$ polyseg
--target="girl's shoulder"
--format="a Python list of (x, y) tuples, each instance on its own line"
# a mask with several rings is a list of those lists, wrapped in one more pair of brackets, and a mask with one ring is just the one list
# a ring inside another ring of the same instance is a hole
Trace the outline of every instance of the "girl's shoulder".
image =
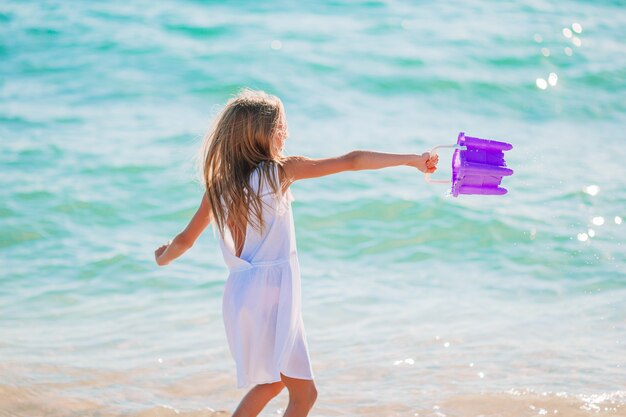
[[(260, 191), (262, 195), (270, 194), (270, 193), (274, 194), (272, 183), (279, 187), (280, 195), (285, 195), (289, 190), (289, 185), (286, 180), (286, 175), (284, 169), (279, 161), (270, 160), (268, 161), (260, 161), (250, 175), (250, 184), (254, 187), (256, 192)], [(266, 164), (268, 168), (264, 168)], [(260, 187), (260, 190), (255, 188)]]

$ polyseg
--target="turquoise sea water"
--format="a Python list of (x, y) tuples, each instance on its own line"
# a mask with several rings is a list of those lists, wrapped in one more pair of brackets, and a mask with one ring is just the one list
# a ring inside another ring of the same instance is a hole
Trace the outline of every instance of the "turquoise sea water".
[[(420, 173), (407, 167), (347, 173), (293, 184), (294, 212), (303, 282), (303, 314), (320, 396), (312, 416), (626, 416), (626, 156), (624, 130), (626, 123), (626, 5), (622, 2), (376, 2), (193, 2), (47, 2), (4, 1), (0, 5), (0, 416), (188, 416), (229, 415), (245, 392), (236, 390), (234, 365), (228, 353), (221, 316), (221, 295), (227, 273), (217, 242), (208, 230), (188, 253), (165, 269), (154, 265), (153, 250), (184, 228), (199, 203), (203, 191), (195, 176), (194, 159), (203, 135), (220, 106), (242, 86), (263, 89), (282, 98), (289, 122), (288, 154), (327, 157), (358, 149), (419, 154), (435, 145), (453, 143), (460, 132), (514, 143), (505, 158), (515, 174), (503, 182), (510, 192), (503, 197), (446, 196), (446, 186), (426, 185)], [(268, 406), (263, 416), (280, 415), (286, 404), (285, 392)], [(448, 155), (442, 150), (439, 177), (449, 176)]]

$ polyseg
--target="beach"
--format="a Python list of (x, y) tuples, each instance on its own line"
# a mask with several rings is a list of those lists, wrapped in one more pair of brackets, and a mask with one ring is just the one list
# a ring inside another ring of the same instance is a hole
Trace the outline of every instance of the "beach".
[[(626, 45), (622, 39), (626, 15), (621, 2), (423, 3), (321, 1), (314, 4), (186, 1), (173, 4), (113, 1), (102, 3), (8, 1), (0, 9), (0, 416), (189, 416), (229, 416), (246, 391), (236, 388), (235, 365), (229, 353), (222, 320), (222, 293), (228, 273), (214, 233), (209, 227), (188, 253), (163, 269), (154, 263), (154, 250), (183, 229), (199, 205), (204, 189), (197, 175), (197, 152), (219, 108), (242, 87), (266, 90), (283, 100), (290, 131), (284, 153), (322, 159), (359, 149), (416, 154), (456, 142), (458, 133), (512, 143), (504, 158), (515, 174), (503, 180), (504, 196), (448, 195), (449, 186), (426, 183), (422, 174), (409, 166), (346, 173), (293, 183), (293, 209), (302, 279), (303, 318), (319, 395), (310, 416), (511, 417), (536, 416), (626, 416), (626, 147)], [(282, 416), (288, 400), (284, 391), (260, 415)], [(442, 149), (436, 178), (449, 179), (452, 151)]]

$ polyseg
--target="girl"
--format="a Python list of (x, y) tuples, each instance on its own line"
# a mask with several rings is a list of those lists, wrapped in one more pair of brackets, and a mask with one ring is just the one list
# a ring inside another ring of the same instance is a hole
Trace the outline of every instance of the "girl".
[(287, 123), (282, 103), (278, 98), (260, 91), (244, 90), (228, 102), (205, 139), (202, 149), (203, 179), (206, 190), (197, 211), (185, 229), (172, 240), (155, 251), (156, 263), (162, 266), (179, 257), (192, 246), (202, 231), (212, 222), (219, 232), (220, 247), (229, 271), (223, 296), (223, 317), (230, 351), (236, 363), (238, 388), (255, 385), (241, 401), (232, 417), (253, 417), (258, 415), (267, 403), (287, 387), (290, 402), (283, 416), (294, 417), (307, 416), (317, 397), (301, 313), (300, 275), (291, 205), (292, 198), (289, 186), (298, 180), (320, 177), (346, 171), (373, 169), (405, 165), (430, 173), (436, 170), (437, 156), (430, 158), (430, 154), (396, 154), (367, 151), (354, 151), (334, 158), (314, 159), (299, 156), (287, 157), (281, 153), (288, 135)]

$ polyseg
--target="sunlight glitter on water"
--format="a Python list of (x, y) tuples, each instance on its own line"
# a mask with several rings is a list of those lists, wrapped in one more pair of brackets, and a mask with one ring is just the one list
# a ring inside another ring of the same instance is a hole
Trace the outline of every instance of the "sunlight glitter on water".
[(583, 192), (584, 192), (589, 195), (594, 196), (598, 194), (600, 190), (600, 187), (596, 185), (590, 185), (583, 188)]
[(558, 77), (556, 73), (552, 72), (551, 74), (550, 72), (548, 79), (548, 83), (552, 86), (556, 86), (558, 81)]
[(537, 78), (536, 81), (536, 85), (539, 89), (544, 90), (547, 88), (548, 84), (546, 80), (542, 78)]
[(605, 222), (605, 221), (604, 217), (600, 216), (597, 216), (592, 218), (592, 223), (597, 226), (602, 226)]

